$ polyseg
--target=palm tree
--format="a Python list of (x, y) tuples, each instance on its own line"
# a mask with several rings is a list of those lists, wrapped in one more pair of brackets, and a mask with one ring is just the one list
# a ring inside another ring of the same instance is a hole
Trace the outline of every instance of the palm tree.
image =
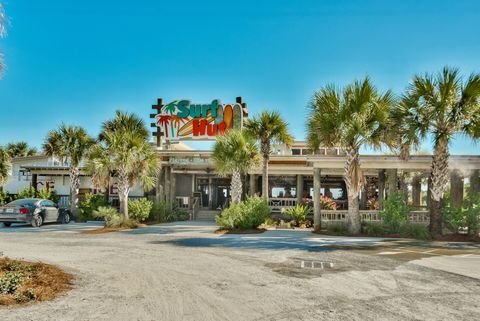
[(442, 234), (442, 223), (441, 202), (448, 184), (449, 174), (448, 164), (449, 154), (449, 143), (455, 133), (462, 133), (476, 139), (480, 138), (480, 74), (472, 74), (465, 82), (459, 74), (458, 69), (445, 67), (439, 74), (426, 74), (422, 76), (415, 76), (397, 108), (395, 108), (392, 117), (396, 122), (404, 124), (400, 128), (402, 144), (418, 146), (421, 139), (425, 139), (429, 133), (433, 136), (434, 146), (434, 152), (431, 172), (430, 230), (433, 236), (437, 236)]
[(109, 185), (111, 175), (116, 178), (120, 205), (120, 211), (123, 215), (125, 219), (128, 219), (128, 198), (131, 188), (140, 182), (145, 190), (153, 188), (156, 182), (159, 168), (159, 161), (156, 154), (155, 149), (147, 140), (148, 132), (144, 122), (138, 116), (121, 112), (117, 112), (116, 117), (112, 120), (105, 122), (100, 137), (101, 138), (90, 150), (87, 158), (86, 171), (92, 175), (92, 181), (95, 186), (102, 189)]
[(78, 199), (80, 184), (80, 164), (90, 146), (94, 143), (94, 140), (89, 136), (84, 128), (77, 126), (72, 126), (61, 124), (57, 130), (53, 130), (48, 133), (43, 145), (43, 149), (46, 155), (58, 157), (64, 162), (68, 163), (70, 180), (70, 195), (71, 199), (70, 204), (70, 208), (72, 215), (76, 216), (78, 213)]
[[(3, 6), (0, 2), (0, 38), (4, 37), (6, 34), (6, 20), (7, 20), (6, 16), (4, 12)], [(3, 60), (3, 56), (0, 52), (0, 79), (2, 74), (4, 67)]]
[(0, 147), (0, 191), (3, 184), (7, 181), (9, 173), (11, 166), (10, 160), (11, 160), (10, 156), (7, 151), (6, 149), (1, 146)]
[(134, 114), (121, 111), (117, 110), (114, 118), (110, 120), (105, 121), (102, 125), (101, 134), (100, 132), (99, 138), (101, 141), (103, 136), (106, 132), (111, 131), (122, 130), (127, 132), (131, 132), (147, 141), (150, 137), (150, 133), (146, 127), (144, 122), (141, 118)]
[(28, 146), (28, 143), (21, 141), (22, 142), (11, 143), (7, 144), (6, 148), (11, 158), (20, 157), (32, 156), (36, 154), (37, 154), (37, 152), (36, 148)]
[(247, 120), (245, 124), (245, 129), (248, 135), (259, 141), (261, 153), (263, 159), (262, 170), (262, 195), (267, 201), (269, 196), (268, 175), (268, 164), (271, 152), (271, 144), (282, 143), (288, 146), (293, 143), (293, 137), (289, 132), (287, 123), (282, 119), (281, 115), (277, 112), (262, 111), (260, 115)]
[(259, 163), (258, 149), (254, 141), (242, 131), (233, 129), (228, 131), (225, 135), (218, 137), (213, 149), (212, 160), (216, 169), (220, 175), (232, 175), (231, 184), (232, 203), (239, 203), (241, 199), (243, 189), (241, 175), (251, 169)]
[(359, 150), (366, 145), (378, 150), (384, 145), (393, 146), (394, 142), (388, 131), (389, 125), (389, 111), (396, 101), (391, 90), (381, 93), (377, 90), (368, 77), (360, 81), (356, 81), (341, 90), (332, 85), (328, 85), (315, 93), (310, 105), (310, 111), (307, 123), (307, 130), (309, 143), (314, 150), (318, 149), (320, 145), (329, 147), (340, 146), (345, 147), (347, 154), (344, 169), (344, 180), (346, 184), (348, 195), (348, 208), (347, 223), (350, 233), (356, 234), (360, 232), (359, 193), (364, 183), (364, 179), (359, 160)]

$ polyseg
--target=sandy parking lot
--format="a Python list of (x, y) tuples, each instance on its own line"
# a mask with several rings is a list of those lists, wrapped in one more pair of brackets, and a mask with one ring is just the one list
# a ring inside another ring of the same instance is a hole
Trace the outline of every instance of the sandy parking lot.
[(0, 250), (9, 257), (43, 261), (59, 265), (76, 277), (73, 291), (53, 301), (14, 309), (0, 308), (1, 320), (192, 320), (436, 320), (478, 320), (480, 313), (480, 280), (478, 274), (468, 272), (480, 270), (480, 249), (478, 245), (460, 247), (455, 244), (423, 244), (416, 242), (394, 242), (371, 238), (324, 237), (301, 231), (271, 231), (258, 235), (216, 235), (212, 233), (215, 227), (209, 223), (188, 222), (175, 224), (159, 225), (138, 230), (97, 235), (79, 234), (79, 230), (95, 228), (95, 224), (48, 225), (38, 229), (28, 227), (0, 228)]

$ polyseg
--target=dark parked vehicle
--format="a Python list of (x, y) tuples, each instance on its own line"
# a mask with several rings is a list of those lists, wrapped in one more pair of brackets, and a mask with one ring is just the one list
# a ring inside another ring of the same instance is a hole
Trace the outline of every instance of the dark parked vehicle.
[(65, 209), (59, 209), (57, 204), (47, 199), (30, 198), (28, 199), (19, 199), (2, 206), (0, 206), (0, 223), (3, 223), (5, 227), (10, 227), (12, 223), (28, 223), (35, 227), (40, 227), (43, 223), (54, 222), (58, 222), (66, 224), (70, 222), (71, 216), (70, 212)]

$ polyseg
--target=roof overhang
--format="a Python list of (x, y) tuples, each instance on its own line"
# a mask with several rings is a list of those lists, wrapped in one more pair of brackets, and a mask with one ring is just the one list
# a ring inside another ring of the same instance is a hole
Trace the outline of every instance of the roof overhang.
[[(397, 156), (383, 155), (360, 155), (360, 165), (362, 169), (372, 170), (391, 169), (395, 169), (407, 171), (422, 171), (426, 172), (430, 171), (432, 164), (432, 155), (425, 155), (413, 156), (406, 160), (401, 159)], [(480, 169), (480, 156), (468, 155), (453, 155), (449, 157), (449, 170), (473, 170)], [(329, 169), (343, 169), (346, 158), (345, 156), (312, 156), (307, 159), (307, 163), (312, 164), (314, 168)]]

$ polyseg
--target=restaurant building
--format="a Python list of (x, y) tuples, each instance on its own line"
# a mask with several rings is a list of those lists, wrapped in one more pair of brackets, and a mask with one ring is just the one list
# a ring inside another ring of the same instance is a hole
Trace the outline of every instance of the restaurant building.
[[(139, 185), (132, 189), (131, 197), (147, 197), (160, 201), (176, 202), (179, 206), (189, 209), (192, 219), (213, 219), (228, 203), (230, 196), (230, 178), (218, 176), (211, 160), (212, 150), (191, 149), (187, 141), (213, 140), (232, 128), (241, 128), (248, 114), (246, 105), (239, 96), (233, 104), (223, 104), (217, 99), (205, 104), (194, 104), (187, 100), (175, 100), (165, 105), (161, 99), (152, 107), (156, 112), (151, 114), (154, 142), (161, 166), (156, 188), (151, 191), (144, 192)], [(306, 141), (295, 141), (291, 146), (273, 145), (269, 166), (269, 205), (274, 213), (280, 214), (287, 208), (302, 203), (310, 203), (315, 197), (330, 198), (336, 205), (336, 210), (321, 210), (322, 222), (344, 221), (348, 206), (346, 186), (342, 178), (346, 152), (341, 147), (310, 150)], [(360, 160), (366, 183), (360, 195), (360, 206), (362, 219), (372, 221), (379, 220), (378, 211), (389, 194), (401, 190), (408, 196), (408, 202), (416, 210), (411, 213), (411, 220), (428, 223), (428, 179), (432, 161), (432, 155), (415, 155), (405, 161), (394, 155), (361, 155)], [(20, 190), (27, 187), (54, 189), (61, 197), (61, 205), (67, 206), (69, 189), (68, 165), (52, 157), (41, 155), (14, 159), (11, 176), (4, 188), (8, 193), (15, 194)], [(468, 155), (450, 155), (452, 201), (456, 204), (462, 204), (464, 184), (469, 184), (472, 190), (480, 193), (480, 156)], [(257, 167), (243, 176), (245, 195), (259, 195), (262, 190), (261, 168)], [(98, 193), (82, 169), (80, 194)], [(109, 191), (110, 202), (115, 206), (119, 203), (114, 179)]]

